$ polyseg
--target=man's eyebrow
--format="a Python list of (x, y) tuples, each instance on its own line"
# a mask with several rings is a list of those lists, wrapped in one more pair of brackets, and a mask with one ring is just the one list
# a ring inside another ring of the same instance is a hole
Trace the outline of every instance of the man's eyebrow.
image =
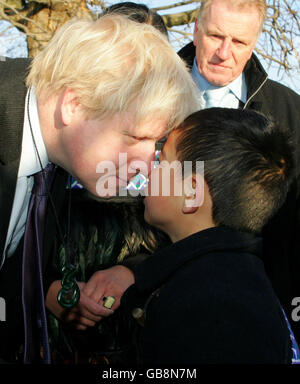
[(221, 36), (222, 34), (223, 33), (214, 28), (209, 29), (208, 27), (207, 32), (210, 34), (220, 35)]

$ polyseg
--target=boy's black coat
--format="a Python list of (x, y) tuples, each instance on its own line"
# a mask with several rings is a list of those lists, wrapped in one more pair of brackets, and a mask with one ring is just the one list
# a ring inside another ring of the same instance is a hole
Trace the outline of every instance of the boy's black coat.
[[(277, 298), (265, 273), (263, 264), (260, 258), (261, 250), (261, 240), (250, 234), (237, 232), (225, 227), (216, 227), (195, 234), (163, 249), (135, 267), (136, 283), (125, 292), (122, 301), (122, 305), (128, 317), (132, 319), (132, 310), (137, 307), (145, 309), (145, 326), (139, 329), (136, 344), (139, 362), (146, 364), (160, 364), (249, 363), (283, 363), (291, 361), (291, 344), (287, 327)], [(154, 296), (149, 298), (154, 291)]]

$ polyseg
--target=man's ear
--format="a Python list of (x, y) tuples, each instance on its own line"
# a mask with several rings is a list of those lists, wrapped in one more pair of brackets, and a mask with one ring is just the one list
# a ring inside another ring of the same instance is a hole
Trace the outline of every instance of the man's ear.
[(195, 47), (196, 45), (196, 35), (198, 31), (198, 20), (196, 17), (194, 25), (193, 39), (193, 43)]
[(70, 125), (74, 118), (80, 107), (80, 104), (77, 97), (76, 92), (71, 89), (66, 89), (63, 94), (61, 100), (61, 117), (63, 124), (67, 126)]
[(182, 212), (185, 214), (193, 213), (197, 211), (199, 207), (203, 204), (204, 198), (204, 179), (202, 175), (197, 173), (187, 176), (184, 180), (184, 191), (185, 197), (182, 209)]

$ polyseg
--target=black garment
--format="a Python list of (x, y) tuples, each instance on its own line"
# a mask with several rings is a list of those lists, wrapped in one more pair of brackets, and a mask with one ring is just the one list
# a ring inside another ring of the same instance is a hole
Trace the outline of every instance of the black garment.
[[(0, 224), (0, 263), (1, 263), (12, 209), (20, 160), (23, 131), (24, 113), (25, 99), (27, 90), (25, 84), (25, 78), (27, 73), (30, 60), (26, 59), (12, 59), (6, 58), (6, 61), (0, 61), (0, 213), (1, 217)], [(6, 336), (6, 326), (10, 328), (10, 333), (22, 334), (22, 330), (20, 330), (20, 314), (22, 310), (20, 306), (21, 280), (20, 274), (22, 257), (19, 252), (21, 243), (19, 249), (11, 258), (6, 260), (0, 275), (0, 296), (10, 302), (10, 292), (16, 292), (17, 296), (7, 307), (7, 325), (0, 328), (0, 340), (1, 344), (0, 357), (1, 359), (1, 350), (7, 351), (11, 350), (10, 342)], [(53, 240), (56, 230), (55, 216), (52, 207), (48, 203), (46, 218), (43, 251), (43, 271), (45, 271), (52, 248)], [(65, 171), (58, 167), (51, 191), (52, 199), (58, 213), (63, 200), (67, 175)], [(18, 322), (14, 321), (18, 318)]]
[[(271, 281), (274, 289), (285, 310), (297, 339), (300, 340), (300, 322), (293, 321), (291, 314), (294, 308), (291, 304), (294, 297), (300, 297), (300, 201), (299, 197), (300, 191), (300, 96), (288, 88), (274, 81), (268, 79), (267, 75), (254, 53), (246, 66), (244, 71), (248, 92), (246, 105), (241, 105), (241, 108), (249, 108), (262, 113), (271, 118), (290, 131), (295, 148), (296, 173), (294, 182), (291, 187), (286, 200), (279, 212), (267, 223), (262, 232), (264, 252), (264, 262), (267, 274)], [(191, 69), (195, 55), (195, 46), (191, 43), (179, 50), (179, 55), (185, 60)]]
[(136, 343), (138, 362), (144, 364), (181, 364), (230, 363), (291, 363), (291, 343), (287, 326), (279, 302), (265, 273), (263, 263), (260, 258), (261, 252), (261, 240), (250, 234), (235, 231), (225, 227), (215, 227), (194, 234), (156, 253), (134, 268), (136, 283), (125, 292), (122, 299), (122, 307), (130, 320), (133, 308), (139, 307), (144, 309), (144, 326), (139, 326)]
[[(144, 206), (141, 198), (118, 197), (119, 202), (111, 202), (107, 199), (101, 201), (92, 199), (84, 190), (75, 190), (71, 193), (71, 220), (72, 224), (69, 232), (70, 244), (70, 260), (73, 265), (79, 264), (76, 276), (77, 281), (87, 282), (96, 271), (106, 269), (118, 264), (125, 265), (130, 268), (137, 263), (146, 258), (160, 247), (170, 244), (169, 238), (158, 230), (152, 227), (144, 221)], [(113, 315), (103, 319), (93, 327), (89, 328), (85, 331), (72, 329), (70, 325), (60, 321), (49, 312), (48, 321), (49, 335), (53, 359), (53, 364), (69, 363), (78, 364), (96, 363), (101, 364), (113, 364), (124, 363), (128, 360), (127, 353), (128, 338), (127, 325), (122, 323), (121, 315), (117, 310)], [(66, 262), (66, 251), (59, 237), (53, 240), (56, 245), (52, 258), (52, 266), (47, 268), (47, 280), (44, 284), (49, 287), (52, 282), (62, 278), (61, 268)], [(61, 221), (63, 233), (68, 233), (68, 220), (69, 196), (67, 196), (61, 211)]]
[(0, 321), (0, 357), (9, 362), (17, 361), (20, 351), (20, 345), (23, 343), (24, 335), (22, 301), (21, 282), (22, 284), (22, 262), (23, 242), (22, 240), (19, 244), (13, 257), (8, 258), (0, 271), (0, 297), (5, 298), (6, 312), (6, 321)]

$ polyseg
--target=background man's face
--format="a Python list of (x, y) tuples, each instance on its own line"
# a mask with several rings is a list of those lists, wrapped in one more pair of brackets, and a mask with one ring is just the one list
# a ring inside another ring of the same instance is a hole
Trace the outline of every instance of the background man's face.
[(217, 86), (224, 86), (230, 83), (238, 77), (242, 72), (247, 62), (251, 56), (259, 34), (260, 26), (260, 20), (259, 11), (254, 7), (247, 7), (242, 9), (232, 8), (227, 0), (214, 0), (203, 19), (199, 23), (195, 22), (194, 43), (196, 50), (196, 56), (198, 68), (201, 75), (210, 83)]

